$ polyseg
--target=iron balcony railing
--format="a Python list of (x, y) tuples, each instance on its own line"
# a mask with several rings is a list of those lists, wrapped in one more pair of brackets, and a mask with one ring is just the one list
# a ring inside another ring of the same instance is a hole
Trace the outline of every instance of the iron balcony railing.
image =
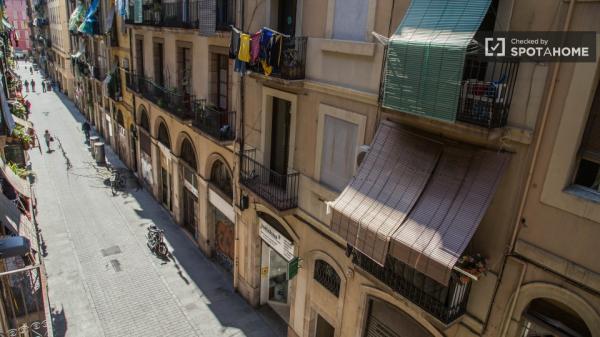
[(150, 80), (138, 75), (129, 74), (129, 86), (128, 87), (166, 111), (181, 119), (193, 119), (196, 115), (196, 111), (203, 105), (192, 94), (184, 93), (176, 89), (165, 88), (154, 83)]
[(476, 55), (466, 56), (460, 92), (457, 120), (468, 123), (488, 128), (497, 128), (506, 126), (520, 62), (516, 59), (486, 59)]
[(109, 97), (115, 101), (122, 101), (121, 85), (119, 73), (119, 70), (116, 70), (111, 76), (110, 82), (108, 84), (108, 93)]
[(94, 66), (93, 69), (93, 74), (92, 74), (94, 78), (100, 81), (102, 81), (106, 78), (107, 72), (105, 68), (97, 66)]
[(175, 1), (144, 1), (142, 8), (142, 15), (141, 22), (136, 22), (135, 17), (135, 10), (132, 2), (129, 7), (129, 15), (126, 19), (127, 24), (141, 25), (163, 27), (188, 28), (193, 29), (199, 27), (199, 9), (200, 7), (199, 0), (177, 0)]
[[(305, 78), (306, 57), (307, 43), (308, 37), (291, 37), (287, 38), (283, 37), (283, 45), (279, 67), (273, 66), (272, 73), (269, 75), (287, 80), (300, 80)], [(265, 73), (261, 63), (257, 61), (256, 64), (250, 66), (250, 70), (251, 70), (257, 73)]]
[(205, 100), (200, 100), (200, 107), (196, 111), (196, 115), (193, 124), (202, 131), (214, 138), (220, 141), (229, 141), (235, 139), (235, 112), (223, 110), (213, 106), (208, 105)]
[(450, 324), (465, 313), (471, 286), (470, 279), (460, 277), (457, 272), (453, 272), (448, 286), (443, 285), (396, 259), (388, 255), (384, 267), (351, 246), (347, 246), (347, 253), (352, 259), (353, 263), (389, 287), (394, 291), (411, 301), (445, 324)]
[(241, 172), (241, 183), (258, 195), (270, 203), (279, 210), (285, 210), (297, 207), (298, 201), (299, 172), (295, 172), (286, 174), (282, 174), (264, 166), (258, 162), (245, 155), (242, 155)]

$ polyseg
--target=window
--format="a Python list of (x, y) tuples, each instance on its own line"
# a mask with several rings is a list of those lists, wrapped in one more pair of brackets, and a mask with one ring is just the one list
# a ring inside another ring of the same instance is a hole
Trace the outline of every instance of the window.
[(153, 50), (154, 70), (154, 79), (156, 83), (161, 86), (164, 86), (164, 74), (163, 70), (164, 58), (164, 51), (162, 42), (154, 42)]
[(216, 160), (211, 169), (211, 174), (210, 179), (211, 183), (215, 186), (227, 196), (233, 199), (233, 195), (232, 182), (231, 175), (227, 166), (220, 160)]
[(534, 299), (528, 306), (524, 315), (525, 319), (523, 324), (521, 337), (549, 337), (568, 336), (589, 337), (593, 336), (586, 324), (576, 312), (561, 303), (550, 299)]
[(158, 138), (157, 136), (158, 141), (168, 148), (170, 149), (170, 140), (167, 128), (164, 123), (160, 123), (158, 130)]
[(143, 46), (143, 39), (140, 38), (136, 38), (135, 43), (135, 70), (136, 74), (143, 77), (144, 75), (144, 67)]
[(213, 100), (217, 107), (223, 110), (228, 110), (228, 98), (229, 70), (228, 59), (227, 55), (216, 54), (216, 86), (215, 97)]
[(180, 88), (182, 92), (187, 94), (191, 94), (192, 90), (191, 86), (192, 66), (191, 60), (192, 54), (192, 49), (187, 46), (181, 46), (177, 48), (177, 63), (178, 79)]
[(197, 165), (195, 151), (193, 146), (189, 140), (188, 139), (184, 139), (184, 140), (181, 147), (181, 154), (180, 156), (183, 161), (191, 167), (194, 171), (197, 170)]
[(337, 297), (339, 297), (341, 279), (333, 267), (326, 262), (319, 259), (315, 261), (315, 266), (313, 278), (324, 287)]
[(587, 124), (579, 153), (579, 162), (574, 181), (575, 184), (581, 186), (594, 190), (596, 192), (600, 192), (600, 85), (598, 85), (591, 108)]
[(230, 30), (230, 25), (235, 25), (234, 12), (235, 8), (234, 4), (234, 0), (216, 0), (216, 30)]
[(332, 35), (334, 39), (364, 41), (367, 35), (367, 18), (369, 11), (369, 0), (333, 0), (335, 3), (333, 27)]
[(324, 117), (323, 138), (321, 157), (320, 180), (323, 184), (327, 185), (340, 192), (347, 184), (354, 173), (357, 144), (358, 125), (354, 123), (326, 114)]

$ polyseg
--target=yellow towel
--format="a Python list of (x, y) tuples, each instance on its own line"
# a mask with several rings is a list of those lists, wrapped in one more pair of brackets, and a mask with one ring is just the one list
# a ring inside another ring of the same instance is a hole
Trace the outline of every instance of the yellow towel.
[(243, 62), (250, 62), (250, 35), (241, 33), (243, 34), (240, 34), (240, 44), (238, 56), (238, 59)]

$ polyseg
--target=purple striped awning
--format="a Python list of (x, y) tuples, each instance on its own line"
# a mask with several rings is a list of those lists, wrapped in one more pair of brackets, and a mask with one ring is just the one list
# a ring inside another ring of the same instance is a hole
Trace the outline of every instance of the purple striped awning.
[(449, 145), (413, 134), (390, 122), (383, 122), (376, 133), (372, 146), (356, 176), (332, 204), (333, 212), (331, 228), (353, 246), (383, 266), (388, 254), (443, 284), (448, 284), (451, 271), (471, 239), (489, 205), (509, 160), (510, 155), (471, 147), (460, 147), (455, 144)]

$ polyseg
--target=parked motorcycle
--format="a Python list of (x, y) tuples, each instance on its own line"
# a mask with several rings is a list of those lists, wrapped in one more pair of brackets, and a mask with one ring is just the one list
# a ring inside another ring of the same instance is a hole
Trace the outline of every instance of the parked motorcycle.
[(148, 228), (147, 239), (147, 244), (149, 248), (153, 253), (159, 257), (164, 258), (168, 258), (168, 249), (164, 241), (164, 231), (158, 228), (154, 225), (150, 225)]

